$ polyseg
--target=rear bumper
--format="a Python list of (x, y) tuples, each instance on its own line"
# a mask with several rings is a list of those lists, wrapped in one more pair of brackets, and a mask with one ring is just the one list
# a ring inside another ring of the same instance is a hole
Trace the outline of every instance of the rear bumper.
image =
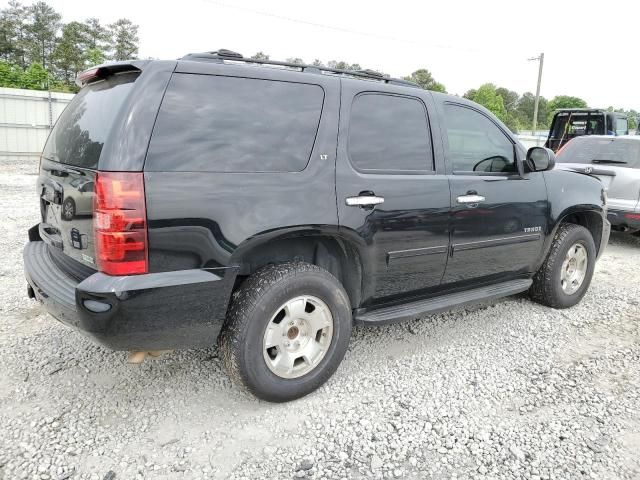
[(212, 346), (215, 342), (223, 324), (237, 270), (233, 268), (199, 269), (128, 276), (110, 276), (97, 272), (80, 282), (76, 281), (60, 269), (51, 258), (47, 245), (41, 241), (31, 241), (26, 245), (23, 253), (25, 276), (35, 298), (42, 302), (49, 313), (63, 323), (79, 330), (106, 346), (116, 350), (157, 350)]
[(628, 229), (635, 230), (640, 229), (640, 212), (631, 210), (609, 209), (608, 212), (607, 217), (613, 227), (619, 229)]

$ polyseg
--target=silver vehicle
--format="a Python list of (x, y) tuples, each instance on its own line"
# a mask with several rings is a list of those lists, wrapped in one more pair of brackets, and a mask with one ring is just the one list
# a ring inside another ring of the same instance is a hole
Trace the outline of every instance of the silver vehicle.
[(557, 154), (558, 167), (597, 176), (602, 182), (606, 189), (608, 197), (608, 218), (614, 229), (631, 232), (640, 232), (640, 136), (586, 136), (575, 138), (565, 145)]
[(62, 218), (67, 221), (72, 221), (76, 216), (91, 215), (93, 214), (94, 180), (80, 177), (74, 178), (68, 183), (65, 182), (64, 189), (64, 200), (62, 206)]

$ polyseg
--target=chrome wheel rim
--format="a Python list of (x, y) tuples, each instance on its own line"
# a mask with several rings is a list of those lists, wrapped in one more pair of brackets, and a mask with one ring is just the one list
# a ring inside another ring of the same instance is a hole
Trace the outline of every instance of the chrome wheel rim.
[(73, 208), (71, 204), (67, 202), (67, 203), (64, 204), (63, 211), (65, 218), (69, 218), (73, 217)]
[(273, 373), (282, 378), (298, 378), (312, 371), (322, 360), (325, 356), (331, 343), (333, 332), (333, 317), (327, 305), (317, 297), (305, 295), (293, 298), (281, 306), (271, 318), (265, 330), (263, 341), (263, 353), (266, 364)]
[(561, 286), (564, 292), (569, 295), (573, 294), (581, 287), (586, 276), (588, 265), (588, 256), (586, 248), (580, 243), (575, 243), (568, 251), (562, 265), (561, 276)]

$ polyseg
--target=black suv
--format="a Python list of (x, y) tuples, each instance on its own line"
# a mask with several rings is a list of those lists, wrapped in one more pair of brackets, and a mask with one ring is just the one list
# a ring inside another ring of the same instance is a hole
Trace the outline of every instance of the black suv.
[(580, 301), (590, 283), (596, 259), (607, 244), (606, 196), (598, 179), (573, 172), (553, 170), (553, 152), (537, 147), (526, 151), (506, 127), (487, 110), (463, 98), (426, 91), (413, 84), (368, 71), (351, 71), (247, 59), (228, 51), (189, 55), (177, 61), (136, 61), (107, 64), (78, 75), (82, 88), (61, 116), (44, 147), (37, 186), (43, 221), (32, 228), (23, 255), (29, 296), (41, 300), (52, 315), (114, 349), (144, 352), (218, 344), (230, 376), (263, 400), (286, 401), (312, 392), (332, 375), (346, 352), (353, 324), (379, 325), (526, 291), (538, 302), (556, 308), (570, 307)]

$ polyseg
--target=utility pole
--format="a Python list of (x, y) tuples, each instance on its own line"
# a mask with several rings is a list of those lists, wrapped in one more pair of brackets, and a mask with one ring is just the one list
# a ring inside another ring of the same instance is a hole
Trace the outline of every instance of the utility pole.
[(537, 128), (537, 121), (539, 105), (539, 101), (541, 82), (542, 74), (544, 59), (544, 53), (541, 53), (539, 57), (530, 58), (527, 60), (534, 61), (539, 61), (539, 68), (537, 86), (535, 100), (534, 104), (533, 127), (533, 131), (532, 133), (534, 136)]

